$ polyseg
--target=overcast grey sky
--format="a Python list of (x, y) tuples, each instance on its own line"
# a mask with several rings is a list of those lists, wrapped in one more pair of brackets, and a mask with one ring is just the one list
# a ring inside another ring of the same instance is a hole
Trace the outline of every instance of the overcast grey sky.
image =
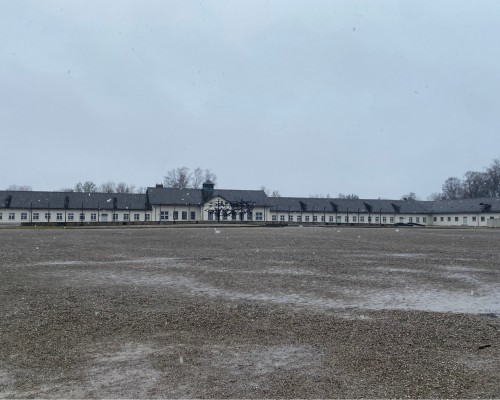
[(283, 196), (353, 193), (365, 198), (398, 198), (411, 190), (424, 199), (432, 192), (440, 191), (443, 181), (450, 176), (461, 176), (468, 170), (484, 170), (500, 153), (500, 1), (457, 1), (295, 0), (132, 1), (122, 0), (48, 1), (0, 0), (0, 80), (1, 190), (12, 184), (30, 185), (36, 190), (57, 190), (87, 179), (99, 184), (107, 180), (122, 181), (139, 186), (151, 186), (161, 181), (168, 170), (180, 166), (209, 168), (218, 175), (218, 188), (257, 189), (262, 185), (280, 191)]

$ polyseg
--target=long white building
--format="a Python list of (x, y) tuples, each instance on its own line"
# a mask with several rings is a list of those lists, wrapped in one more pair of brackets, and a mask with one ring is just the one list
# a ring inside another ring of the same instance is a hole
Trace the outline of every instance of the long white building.
[(57, 225), (144, 224), (197, 223), (216, 223), (301, 224), (326, 224), (364, 226), (382, 226), (400, 224), (430, 226), (464, 226), (475, 227), (500, 226), (500, 198), (489, 198), (442, 201), (314, 198), (269, 197), (261, 190), (238, 190), (216, 189), (213, 183), (207, 181), (201, 189), (180, 189), (159, 187), (149, 188), (145, 194), (88, 193), (66, 192), (0, 191), (0, 224), (25, 225), (53, 224)]

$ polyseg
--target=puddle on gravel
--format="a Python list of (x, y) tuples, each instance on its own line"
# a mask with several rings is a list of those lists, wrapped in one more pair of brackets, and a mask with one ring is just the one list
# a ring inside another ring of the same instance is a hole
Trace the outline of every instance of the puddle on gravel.
[[(205, 265), (194, 265), (181, 259), (169, 258), (141, 258), (101, 263), (102, 268), (51, 271), (50, 275), (60, 277), (67, 284), (86, 284), (102, 286), (128, 285), (139, 291), (141, 286), (167, 286), (186, 296), (201, 296), (241, 301), (252, 301), (320, 310), (354, 308), (372, 310), (390, 309), (483, 314), (500, 314), (500, 284), (490, 283), (482, 273), (492, 271), (466, 266), (437, 266), (430, 270), (376, 266), (354, 275), (344, 274), (335, 276), (334, 271), (327, 274), (320, 274), (304, 268), (280, 267), (276, 264), (268, 268), (251, 270), (243, 269), (209, 267)], [(287, 285), (281, 285), (279, 290), (272, 286), (280, 276), (296, 278)], [(216, 281), (211, 280), (230, 275), (230, 287), (223, 287)], [(236, 277), (243, 274), (252, 274), (248, 285), (242, 290), (242, 278)], [(74, 261), (54, 261), (43, 265), (73, 265)], [(422, 280), (434, 273), (442, 278), (434, 283)], [(109, 264), (131, 266), (120, 270), (105, 268)], [(278, 277), (267, 280), (265, 275)]]
[(142, 344), (127, 344), (119, 350), (115, 352), (102, 354), (94, 357), (85, 371), (87, 381), (85, 385), (87, 392), (87, 397), (113, 397), (117, 396), (123, 398), (144, 398), (148, 397), (149, 392), (154, 388), (160, 376), (159, 372), (153, 368), (147, 357), (154, 352), (151, 348)]

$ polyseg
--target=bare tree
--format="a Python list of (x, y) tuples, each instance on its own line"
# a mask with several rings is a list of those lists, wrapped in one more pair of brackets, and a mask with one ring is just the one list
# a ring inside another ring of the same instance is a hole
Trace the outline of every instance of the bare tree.
[(173, 169), (167, 173), (164, 180), (165, 186), (172, 188), (186, 188), (190, 186), (191, 177), (191, 173), (187, 167), (182, 167), (180, 168)]
[(129, 185), (124, 182), (119, 182), (116, 186), (116, 193), (134, 193), (135, 189), (135, 186), (133, 185)]
[(338, 196), (339, 199), (359, 199), (359, 196), (355, 194), (349, 194), (345, 195), (341, 193), (339, 193)]
[(431, 193), (427, 198), (427, 200), (432, 201), (438, 201), (443, 200), (442, 195), (442, 193), (434, 192), (435, 193)]
[(209, 181), (215, 184), (217, 183), (217, 177), (215, 173), (214, 173), (209, 169), (205, 169), (204, 174), (204, 179), (205, 181)]
[(490, 194), (490, 189), (488, 183), (488, 174), (480, 172), (472, 171), (468, 171), (464, 176), (462, 184), (462, 196), (465, 198), (469, 198), (488, 197)]
[(92, 193), (97, 191), (97, 186), (94, 182), (90, 181), (87, 181), (83, 183), (79, 182), (75, 185), (74, 190), (75, 192), (79, 192)]
[(194, 188), (196, 189), (201, 188), (202, 184), (207, 181), (210, 181), (215, 184), (217, 178), (215, 174), (209, 169), (203, 169), (199, 167), (197, 168), (191, 173), (190, 169), (186, 167), (183, 167), (170, 170), (164, 178), (164, 183), (166, 187), (175, 188)]
[(276, 198), (281, 197), (280, 192), (277, 190), (273, 190), (271, 194), (271, 197), (275, 197)]
[(136, 190), (136, 193), (141, 194), (145, 194), (147, 190), (147, 187), (143, 186), (139, 186)]
[(492, 163), (492, 165), (488, 168), (486, 172), (487, 178), (487, 183), (489, 195), (493, 197), (500, 196), (500, 159), (495, 159)]
[(205, 176), (205, 172), (199, 167), (193, 171), (191, 178), (191, 184), (192, 188), (198, 189), (202, 187), (202, 184), (206, 181)]
[(462, 182), (459, 178), (453, 177), (449, 177), (444, 183), (442, 187), (442, 195), (443, 199), (448, 200), (453, 200), (463, 198), (463, 189)]
[(402, 200), (419, 200), (418, 196), (413, 192), (409, 192), (411, 193), (406, 194), (401, 197)]
[(112, 181), (108, 181), (100, 185), (99, 190), (100, 192), (107, 193), (115, 193), (116, 191), (116, 183)]
[(12, 184), (14, 185), (10, 185), (6, 190), (13, 191), (32, 191), (32, 187), (28, 185), (18, 185)]

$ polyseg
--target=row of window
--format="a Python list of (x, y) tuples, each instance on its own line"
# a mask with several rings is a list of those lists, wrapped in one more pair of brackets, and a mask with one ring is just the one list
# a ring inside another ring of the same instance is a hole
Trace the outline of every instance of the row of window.
[[(51, 221), (53, 217), (53, 213), (49, 212), (41, 213), (37, 212), (32, 212), (32, 221), (39, 221), (42, 213), (44, 221)], [(61, 212), (55, 212), (55, 221), (63, 221), (64, 214)], [(28, 220), (28, 212), (20, 212), (20, 218), (23, 222)], [(100, 216), (100, 220), (104, 222), (108, 222), (109, 215), (106, 213), (102, 213)], [(75, 213), (71, 212), (66, 215), (68, 221), (75, 221)], [(8, 220), (16, 220), (16, 212), (8, 212)], [(98, 213), (90, 213), (90, 221), (98, 221)], [(77, 215), (80, 221), (85, 221), (87, 216), (86, 217), (86, 213), (79, 213)], [(119, 214), (113, 213), (111, 215), (112, 221), (119, 221)], [(140, 213), (133, 213), (133, 221), (140, 221)], [(123, 221), (130, 221), (130, 214), (123, 214)], [(151, 217), (150, 213), (145, 213), (145, 221), (150, 221)], [(0, 211), (0, 220), (3, 220), (3, 215)]]
[[(246, 221), (252, 221), (254, 217), (254, 213), (250, 211), (245, 213), (233, 211), (231, 212), (225, 211), (221, 211), (218, 218), (216, 211), (210, 210), (208, 212), (208, 220), (216, 220), (220, 219), (226, 221), (231, 217), (231, 220), (236, 221), (240, 221), (245, 220), (245, 214), (246, 216)], [(264, 212), (255, 212), (255, 221), (264, 221)]]
[[(376, 223), (380, 223), (380, 217), (378, 216), (373, 217), (368, 215), (365, 220), (365, 216), (359, 216), (359, 222), (362, 223), (366, 222), (370, 223), (374, 222)], [(422, 222), (424, 223), (428, 222), (426, 217), (412, 217), (408, 217), (408, 222), (413, 223), (413, 222), (418, 223)], [(351, 222), (356, 224), (358, 221), (358, 215), (353, 215), (351, 216), (344, 216), (343, 222), (347, 223)], [(340, 216), (328, 216), (328, 222), (342, 223), (342, 217)], [(390, 217), (382, 216), (382, 223), (388, 223), (386, 222), (394, 223), (396, 218), (392, 216)], [(295, 222), (302, 222), (302, 216), (298, 214), (295, 218)], [(294, 216), (295, 215), (288, 215), (288, 222), (294, 222)], [(304, 218), (304, 222), (311, 222), (311, 218), (308, 214)], [(286, 215), (280, 215), (279, 220), (283, 223), (286, 219)], [(312, 222), (318, 222), (318, 216), (314, 215), (316, 216), (312, 216)], [(272, 221), (277, 221), (278, 217), (277, 215), (272, 215)], [(325, 222), (325, 216), (323, 214), (319, 219), (321, 222)], [(399, 222), (404, 222), (405, 217), (399, 217)]]
[[(169, 220), (169, 211), (161, 211), (160, 214), (160, 220), (163, 221)], [(188, 215), (188, 211), (182, 211), (181, 214), (181, 219), (183, 220), (187, 220)], [(179, 212), (177, 211), (173, 211), (172, 214), (173, 220), (178, 220), (179, 218)], [(196, 212), (191, 210), (190, 215), (190, 220), (195, 220), (196, 218)]]
[[(468, 221), (468, 217), (467, 216), (463, 216), (462, 218), (462, 222), (466, 225)], [(485, 215), (480, 217), (481, 222), (484, 222), (486, 219)], [(439, 219), (442, 223), (443, 222), (445, 221), (445, 217), (441, 216)], [(451, 216), (447, 216), (449, 217), (446, 217), (448, 222), (450, 222), (452, 221), (452, 217)], [(454, 220), (455, 222), (459, 222), (459, 217), (455, 215)], [(472, 221), (475, 222), (477, 221), (477, 217), (476, 216), (472, 216)], [(434, 219), (435, 223), (438, 219), (438, 218), (439, 217), (434, 217)], [(490, 216), (489, 218), (494, 220), (494, 216)]]

